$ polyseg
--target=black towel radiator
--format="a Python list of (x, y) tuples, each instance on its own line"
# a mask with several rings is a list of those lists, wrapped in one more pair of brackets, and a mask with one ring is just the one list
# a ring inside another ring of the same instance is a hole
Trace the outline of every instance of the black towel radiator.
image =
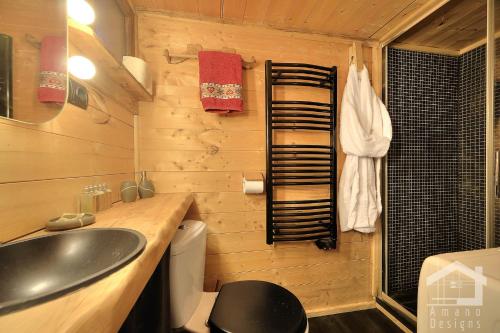
[[(274, 242), (315, 240), (318, 247), (324, 249), (336, 248), (337, 233), (336, 220), (336, 176), (337, 168), (335, 140), (337, 101), (337, 68), (298, 63), (277, 63), (267, 60), (265, 65), (266, 77), (266, 167), (266, 189), (267, 193), (266, 214), (266, 242), (270, 245)], [(310, 101), (284, 100), (273, 100), (273, 86), (302, 86), (330, 90), (330, 103), (325, 103)], [(330, 145), (310, 144), (273, 144), (273, 132), (286, 130), (301, 131), (325, 131), (330, 133)], [(304, 186), (329, 185), (329, 197), (317, 199), (306, 198), (292, 201), (275, 200), (273, 194), (275, 187)]]

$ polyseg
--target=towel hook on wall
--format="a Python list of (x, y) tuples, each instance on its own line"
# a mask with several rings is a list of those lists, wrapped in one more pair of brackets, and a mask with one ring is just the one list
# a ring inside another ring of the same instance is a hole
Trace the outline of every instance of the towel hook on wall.
[(364, 66), (363, 53), (362, 45), (361, 42), (353, 42), (352, 46), (349, 49), (349, 64), (356, 64), (358, 70), (362, 70)]
[(32, 46), (37, 49), (40, 49), (41, 47), (41, 43), (37, 38), (32, 35), (27, 33), (26, 35), (25, 33), (25, 41)]
[[(165, 49), (164, 54), (166, 59), (169, 64), (178, 64), (190, 59), (198, 59), (198, 52), (204, 50), (202, 46), (198, 44), (188, 44), (186, 53), (172, 53), (167, 49)], [(248, 60), (242, 58), (242, 67), (245, 69), (251, 69), (255, 67), (256, 61), (253, 56)], [(231, 48), (224, 48), (216, 51), (220, 51), (230, 53), (236, 53), (236, 50)]]

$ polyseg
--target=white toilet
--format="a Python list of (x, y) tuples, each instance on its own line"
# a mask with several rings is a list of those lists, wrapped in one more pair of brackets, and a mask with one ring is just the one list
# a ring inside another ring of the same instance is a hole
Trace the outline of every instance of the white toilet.
[(284, 288), (272, 283), (261, 281), (242, 281), (224, 284), (218, 293), (203, 293), (207, 226), (201, 221), (186, 220), (180, 226), (171, 244), (170, 271), (171, 316), (172, 328), (183, 328), (189, 331), (198, 333), (205, 332), (262, 333), (308, 333), (307, 317), (299, 300), (290, 292)]

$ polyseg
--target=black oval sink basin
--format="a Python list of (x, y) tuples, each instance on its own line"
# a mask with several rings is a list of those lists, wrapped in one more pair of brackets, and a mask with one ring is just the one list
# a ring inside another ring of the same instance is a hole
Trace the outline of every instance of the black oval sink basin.
[(143, 235), (133, 230), (116, 228), (108, 229), (101, 229), (97, 228), (65, 232), (14, 242), (0, 246), (0, 315), (50, 300), (91, 283), (108, 275), (129, 263), (141, 253), (147, 241)]

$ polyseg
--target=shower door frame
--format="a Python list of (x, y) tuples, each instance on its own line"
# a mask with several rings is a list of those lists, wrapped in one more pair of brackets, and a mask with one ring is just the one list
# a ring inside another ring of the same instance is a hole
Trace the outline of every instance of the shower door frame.
[[(380, 283), (377, 297), (385, 302), (394, 309), (416, 323), (417, 317), (391, 297), (386, 291), (388, 290), (388, 250), (387, 231), (388, 211), (388, 167), (387, 154), (382, 161), (382, 181), (381, 185), (383, 208), (381, 216), (381, 234), (382, 232), (381, 241), (381, 256)], [(382, 99), (387, 108), (389, 108), (388, 97), (388, 46), (390, 42), (386, 42), (388, 43), (382, 47), (382, 75), (383, 79), (382, 92)]]
[(486, 172), (486, 210), (485, 214), (486, 218), (485, 224), (486, 248), (490, 248), (495, 246), (495, 203), (496, 199), (495, 186), (495, 0), (487, 0), (487, 26), (486, 49), (486, 154), (485, 158)]

